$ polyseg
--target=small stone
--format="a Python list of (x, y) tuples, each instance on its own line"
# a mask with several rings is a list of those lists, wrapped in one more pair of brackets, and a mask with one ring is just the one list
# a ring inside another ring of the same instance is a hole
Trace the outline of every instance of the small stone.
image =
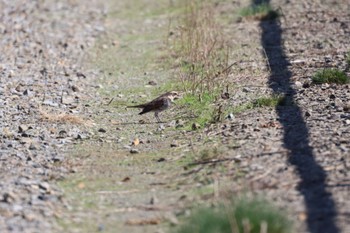
[(197, 123), (193, 123), (192, 126), (192, 130), (196, 130), (200, 128), (200, 124)]
[(343, 109), (343, 103), (341, 99), (339, 98), (335, 98), (334, 101), (335, 107), (342, 107)]
[(155, 86), (157, 85), (157, 82), (153, 81), (149, 81), (148, 84), (148, 85)]
[(76, 75), (78, 78), (83, 77), (81, 78), (86, 78), (86, 75), (80, 72), (77, 72)]
[(175, 125), (176, 128), (180, 128), (184, 127), (184, 123), (181, 119), (177, 119), (179, 120), (176, 120)]
[(98, 130), (98, 132), (105, 133), (107, 132), (105, 129), (101, 128)]
[(226, 93), (222, 93), (221, 96), (222, 99), (226, 99), (225, 100), (230, 98), (230, 96), (228, 92), (224, 92)]
[(24, 213), (23, 216), (26, 220), (31, 221), (35, 220), (36, 216), (34, 213)]
[(305, 113), (305, 117), (310, 117), (311, 115), (310, 111), (306, 111)]
[(251, 89), (250, 89), (246, 87), (245, 87), (241, 90), (246, 93), (251, 92)]
[(35, 143), (31, 143), (29, 147), (30, 150), (35, 150), (39, 149), (37, 144)]
[(231, 113), (227, 115), (226, 118), (226, 119), (233, 120), (235, 118), (233, 114), (234, 113)]
[(344, 103), (343, 110), (346, 112), (350, 112), (350, 103), (346, 103), (345, 105)]
[(306, 82), (303, 84), (303, 88), (309, 88), (310, 86), (310, 82)]
[(15, 195), (12, 191), (8, 191), (10, 192), (7, 192), (3, 194), (3, 198), (2, 200), (3, 202), (12, 203), (17, 199), (18, 199), (16, 193)]
[(27, 95), (28, 97), (29, 93), (29, 90), (27, 89), (23, 91), (23, 95)]
[(350, 125), (350, 119), (346, 119), (345, 122), (346, 125)]
[(100, 232), (105, 230), (105, 228), (104, 224), (99, 224), (98, 229), (99, 233)]
[(59, 105), (59, 104), (54, 102), (50, 100), (45, 100), (43, 103), (43, 105), (47, 105), (53, 107), (58, 107)]
[(296, 81), (295, 84), (295, 85), (297, 88), (301, 88), (303, 85), (300, 81)]
[(79, 92), (79, 88), (77, 86), (73, 85), (72, 84), (71, 88), (73, 91), (74, 92)]
[(305, 64), (306, 61), (302, 59), (298, 59), (290, 61), (290, 63), (295, 64)]
[(132, 179), (131, 178), (127, 176), (128, 177), (124, 177), (122, 180), (122, 182), (128, 182)]
[(25, 125), (21, 124), (23, 125), (21, 125), (17, 128), (20, 129), (18, 131), (19, 133), (23, 133), (29, 129), (29, 126)]
[(133, 154), (138, 154), (139, 152), (140, 151), (134, 148), (132, 148), (131, 150), (130, 148), (130, 153)]
[(151, 196), (150, 203), (152, 205), (154, 205), (158, 203), (159, 202), (157, 198), (154, 196), (152, 198)]
[(47, 192), (50, 190), (50, 185), (46, 182), (42, 182), (39, 184), (39, 188)]
[(165, 128), (164, 124), (160, 124), (157, 129), (157, 131), (163, 131)]
[(64, 156), (54, 156), (52, 159), (53, 162), (60, 162), (64, 161)]
[(66, 97), (68, 96), (64, 97), (62, 97), (62, 102), (61, 100), (62, 104), (69, 105), (75, 103), (75, 98), (70, 96)]
[(170, 145), (170, 147), (178, 147), (179, 145), (177, 141), (173, 141)]
[(88, 139), (87, 138), (87, 136), (83, 134), (78, 134), (75, 139), (78, 140)]

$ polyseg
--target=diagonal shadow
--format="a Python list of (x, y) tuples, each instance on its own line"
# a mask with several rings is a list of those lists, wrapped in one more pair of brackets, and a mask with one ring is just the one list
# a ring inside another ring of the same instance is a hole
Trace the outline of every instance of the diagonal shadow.
[[(298, 186), (299, 192), (303, 195), (307, 213), (307, 223), (308, 231), (312, 233), (336, 233), (340, 232), (335, 222), (335, 218), (337, 214), (336, 208), (331, 194), (326, 191), (326, 173), (323, 169), (317, 162), (313, 154), (313, 149), (310, 145), (309, 138), (309, 132), (305, 121), (304, 121), (301, 109), (295, 104), (288, 104), (285, 106), (278, 106), (276, 110), (284, 130), (284, 146), (290, 151), (288, 162), (296, 168), (301, 180)], [(296, 92), (291, 85), (291, 73), (288, 69), (289, 62), (283, 50), (282, 34), (282, 30), (277, 20), (261, 21), (260, 26), (262, 30), (261, 41), (262, 46), (266, 53), (268, 64), (271, 70), (269, 81), (269, 85), (275, 94), (283, 94), (287, 103), (292, 103)], [(252, 5), (265, 4), (269, 4), (270, 0), (252, 0)]]

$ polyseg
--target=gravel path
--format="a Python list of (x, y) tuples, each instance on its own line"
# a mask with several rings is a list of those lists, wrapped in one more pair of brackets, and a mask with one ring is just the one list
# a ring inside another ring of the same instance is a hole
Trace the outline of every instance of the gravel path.
[(236, 93), (232, 100), (241, 99), (242, 102), (249, 101), (249, 93), (259, 94), (269, 93), (286, 95), (287, 106), (279, 106), (272, 112), (265, 109), (254, 110), (237, 115), (233, 124), (225, 126), (226, 131), (225, 136), (230, 135), (235, 137), (241, 146), (233, 155), (245, 158), (241, 166), (247, 170), (246, 179), (241, 180), (238, 191), (245, 187), (253, 192), (267, 196), (291, 213), (291, 218), (295, 220), (297, 232), (327, 232), (331, 233), (342, 232), (350, 232), (349, 212), (350, 206), (349, 172), (350, 160), (349, 154), (350, 146), (349, 141), (350, 117), (349, 113), (350, 95), (350, 85), (310, 85), (312, 76), (315, 72), (324, 68), (337, 68), (343, 70), (347, 70), (346, 57), (350, 47), (349, 4), (345, 1), (337, 1), (287, 2), (282, 5), (277, 1), (272, 1), (273, 7), (281, 7), (283, 15), (280, 20), (260, 23), (245, 21), (233, 27), (241, 31), (241, 36), (248, 45), (244, 47), (245, 51), (254, 50), (255, 45), (260, 53), (245, 57), (240, 61), (242, 65), (249, 64), (248, 69), (258, 67), (259, 73), (243, 80), (241, 75), (237, 82), (247, 86)]
[[(245, 21), (233, 21), (224, 29), (233, 44), (232, 59), (236, 62), (230, 79), (240, 87), (230, 90), (231, 99), (225, 100), (230, 107), (246, 103), (260, 95), (285, 94), (288, 105), (275, 108), (261, 108), (244, 111), (221, 123), (194, 132), (176, 129), (176, 122), (169, 119), (177, 116), (176, 109), (167, 113), (165, 128), (156, 124), (138, 124), (140, 117), (123, 106), (138, 98), (151, 99), (152, 86), (134, 93), (122, 92), (126, 88), (141, 88), (156, 76), (155, 82), (160, 83), (171, 76), (168, 71), (159, 67), (152, 49), (162, 50), (161, 35), (153, 41), (147, 41), (147, 33), (151, 34), (168, 23), (166, 17), (150, 17), (143, 25), (144, 18), (160, 6), (157, 1), (144, 1), (135, 8), (121, 1), (116, 3), (115, 17), (106, 22), (106, 26), (119, 36), (120, 41), (109, 41), (100, 49), (112, 51), (107, 60), (115, 58), (114, 48), (122, 58), (115, 62), (117, 66), (100, 72), (84, 68), (83, 62), (99, 36), (105, 33), (103, 21), (106, 15), (98, 0), (87, 3), (83, 0), (43, 1), (0, 0), (0, 133), (0, 232), (46, 232), (59, 231), (60, 227), (55, 224), (56, 217), (61, 217), (80, 224), (74, 231), (81, 232), (80, 226), (98, 230), (117, 225), (131, 232), (153, 232), (168, 213), (167, 221), (178, 223), (174, 214), (184, 214), (186, 208), (194, 203), (209, 203), (221, 196), (249, 192), (264, 196), (286, 211), (295, 222), (296, 232), (325, 233), (350, 232), (349, 167), (350, 87), (324, 84), (320, 86), (310, 85), (311, 76), (318, 70), (328, 66), (346, 69), (346, 55), (350, 47), (350, 9), (346, 0), (335, 1), (272, 1), (273, 6), (282, 8), (283, 17), (276, 21), (267, 22)], [(83, 175), (90, 182), (71, 183), (79, 190), (68, 197), (54, 184), (78, 170), (77, 177)], [(217, 10), (229, 19), (238, 8), (252, 3), (247, 1), (231, 1), (216, 3)], [(202, 145), (220, 150), (211, 162), (188, 166), (200, 152)], [(83, 154), (70, 166), (70, 160), (63, 155), (76, 144), (81, 145), (80, 139), (85, 139)], [(104, 75), (106, 98), (99, 96), (96, 90), (102, 86), (97, 79)], [(96, 208), (88, 209), (78, 201), (88, 197), (95, 201)], [(112, 94), (119, 92), (114, 105), (100, 106), (109, 100)], [(152, 54), (153, 64), (141, 56), (148, 53)], [(132, 19), (131, 10), (140, 8), (136, 19)], [(76, 211), (69, 212), (71, 203), (77, 205)], [(92, 125), (98, 132), (94, 134), (86, 127)], [(136, 138), (140, 139), (137, 147), (131, 143)], [(77, 169), (75, 162), (80, 160), (82, 166)], [(200, 194), (204, 190), (215, 190), (214, 192)], [(129, 221), (137, 219), (154, 221)], [(128, 62), (136, 60), (132, 66)], [(156, 149), (158, 154), (151, 153)]]
[(0, 130), (1, 134), (0, 141), (0, 232), (50, 232), (56, 216), (60, 216), (59, 208), (64, 205), (61, 191), (53, 184), (71, 171), (59, 164), (64, 160), (63, 153), (81, 134), (80, 127), (83, 123), (84, 107), (80, 103), (88, 98), (88, 84), (95, 76), (92, 71), (83, 70), (81, 66), (87, 49), (94, 45), (95, 37), (104, 31), (101, 21), (104, 15), (101, 7), (95, 3), (81, 4), (85, 1), (42, 1), (0, 0), (0, 9)]

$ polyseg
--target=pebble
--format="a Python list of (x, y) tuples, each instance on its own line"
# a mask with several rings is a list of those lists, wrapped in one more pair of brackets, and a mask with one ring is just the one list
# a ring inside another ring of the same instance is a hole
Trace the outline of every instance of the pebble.
[(170, 145), (170, 147), (178, 147), (179, 145), (177, 141), (173, 141)]
[(18, 127), (18, 132), (21, 133), (22, 133), (28, 130), (29, 128), (29, 126), (23, 124)]
[(303, 86), (303, 85), (300, 81), (296, 81), (295, 83), (295, 87), (298, 88), (302, 88)]
[(98, 132), (105, 133), (107, 132), (107, 130), (102, 128), (101, 127), (98, 131)]
[(235, 119), (233, 118), (235, 118), (233, 113), (229, 113), (226, 117), (226, 119), (233, 120)]
[(39, 148), (38, 144), (34, 143), (31, 143), (29, 147), (30, 150), (38, 150)]
[(201, 125), (200, 127), (200, 124), (196, 123), (193, 123), (192, 126), (192, 130), (195, 130), (200, 129)]
[(39, 188), (42, 189), (47, 192), (50, 191), (50, 185), (46, 182), (42, 182), (39, 184)]
[(132, 148), (131, 150), (130, 148), (130, 153), (133, 154), (138, 154), (139, 152), (139, 150), (134, 148)]

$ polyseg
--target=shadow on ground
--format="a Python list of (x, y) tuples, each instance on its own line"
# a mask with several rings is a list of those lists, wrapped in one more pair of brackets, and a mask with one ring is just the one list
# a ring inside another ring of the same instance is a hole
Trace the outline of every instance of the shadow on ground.
[[(303, 195), (307, 213), (307, 225), (309, 232), (314, 233), (324, 232), (333, 233), (340, 232), (335, 222), (335, 218), (337, 214), (334, 202), (330, 193), (326, 191), (326, 185), (325, 183), (327, 175), (323, 168), (316, 161), (313, 153), (313, 149), (310, 145), (309, 138), (309, 132), (301, 110), (297, 105), (291, 104), (286, 106), (278, 106), (276, 109), (280, 122), (283, 126), (284, 130), (284, 145), (290, 152), (288, 162), (296, 168), (301, 179), (298, 188), (299, 192)], [(270, 69), (269, 85), (275, 94), (281, 94), (285, 95), (287, 103), (293, 103), (296, 92), (291, 85), (291, 73), (288, 69), (289, 62), (283, 50), (282, 31), (278, 20), (268, 20), (266, 21), (261, 21), (260, 26), (262, 30), (261, 41), (262, 46), (266, 53), (268, 65)], [(253, 0), (252, 4), (256, 5), (264, 3), (269, 4), (269, 0)]]

